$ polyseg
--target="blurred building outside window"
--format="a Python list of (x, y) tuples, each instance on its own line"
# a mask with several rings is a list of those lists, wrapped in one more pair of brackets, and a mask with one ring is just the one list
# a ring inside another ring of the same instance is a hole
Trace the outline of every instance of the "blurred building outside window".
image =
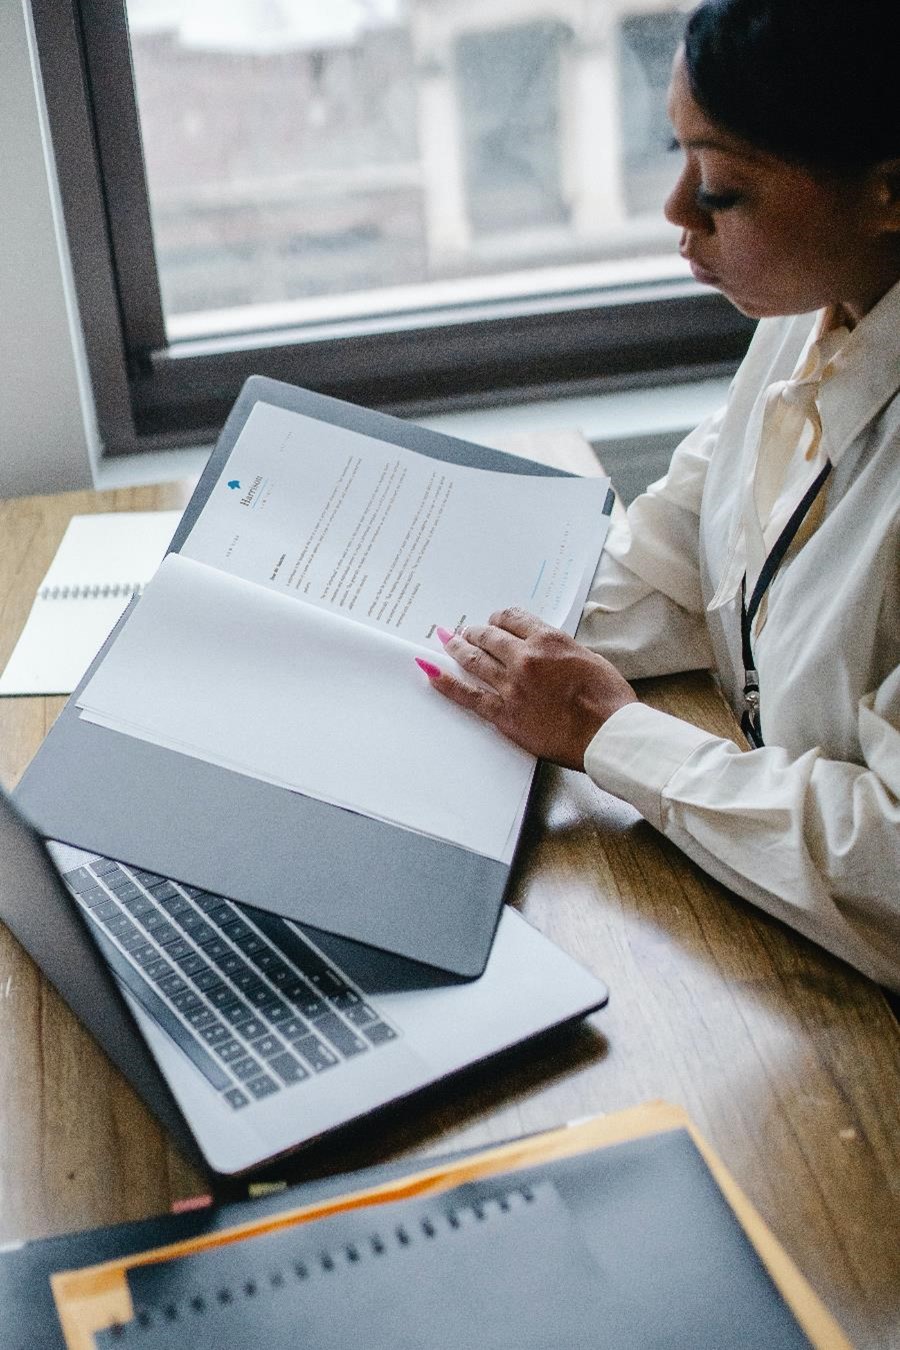
[(686, 16), (682, 6), (651, 0), (127, 0), (133, 62), (157, 263), (169, 340), (324, 319), (367, 316), (500, 296), (510, 298), (683, 273), (674, 232), (662, 218), (662, 203), (678, 168), (668, 148), (664, 90)]

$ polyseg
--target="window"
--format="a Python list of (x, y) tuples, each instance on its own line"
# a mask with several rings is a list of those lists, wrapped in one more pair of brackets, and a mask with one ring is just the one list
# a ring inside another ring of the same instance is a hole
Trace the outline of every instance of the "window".
[(372, 405), (413, 412), (452, 400), (546, 393), (576, 381), (609, 382), (647, 378), (672, 367), (704, 374), (741, 356), (751, 327), (720, 296), (701, 290), (686, 274), (660, 207), (678, 166), (666, 151), (665, 87), (685, 15), (663, 0), (157, 0), (32, 0), (75, 271), (104, 438), (113, 452), (215, 434), (247, 373), (259, 372)]

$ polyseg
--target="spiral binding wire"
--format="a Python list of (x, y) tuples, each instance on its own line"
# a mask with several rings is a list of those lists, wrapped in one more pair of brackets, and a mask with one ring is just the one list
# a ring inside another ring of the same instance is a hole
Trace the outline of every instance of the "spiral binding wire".
[(364, 1241), (349, 1241), (332, 1250), (321, 1250), (271, 1270), (264, 1279), (252, 1277), (235, 1286), (222, 1286), (206, 1293), (196, 1292), (182, 1303), (169, 1302), (154, 1308), (136, 1306), (134, 1319), (129, 1323), (113, 1323), (108, 1329), (112, 1340), (121, 1343), (138, 1340), (142, 1333), (163, 1325), (185, 1322), (206, 1313), (210, 1306), (226, 1306), (328, 1275), (348, 1266), (359, 1266), (402, 1248), (409, 1248), (422, 1241), (433, 1242), (445, 1234), (461, 1229), (467, 1214), (476, 1224), (510, 1213), (517, 1201), (530, 1205), (537, 1197), (529, 1186), (521, 1186), (500, 1194), (440, 1213), (423, 1216), (412, 1222), (402, 1222), (380, 1232), (371, 1233)]
[(119, 583), (88, 583), (80, 585), (59, 584), (41, 587), (37, 596), (43, 600), (90, 599), (115, 597), (130, 598), (140, 595), (144, 588), (143, 583), (121, 582)]

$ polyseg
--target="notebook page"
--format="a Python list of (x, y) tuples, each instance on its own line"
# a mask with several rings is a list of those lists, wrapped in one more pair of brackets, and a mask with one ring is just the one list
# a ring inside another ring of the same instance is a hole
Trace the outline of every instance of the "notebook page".
[(132, 597), (152, 576), (179, 522), (181, 511), (135, 513), (102, 513), (72, 517), (51, 565), (42, 582), (25, 625), (0, 679), (0, 695), (39, 695), (72, 693)]
[(436, 695), (413, 661), (417, 652), (450, 667), (442, 651), (410, 644), (172, 553), (166, 558), (79, 701), (82, 716), (95, 723), (316, 798), (452, 842), (491, 858), (503, 858), (536, 761), (486, 724)]

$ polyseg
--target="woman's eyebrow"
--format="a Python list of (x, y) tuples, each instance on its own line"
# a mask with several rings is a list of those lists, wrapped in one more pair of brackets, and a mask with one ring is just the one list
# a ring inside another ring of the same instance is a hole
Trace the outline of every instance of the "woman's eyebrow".
[(673, 137), (673, 145), (679, 148), (696, 150), (708, 149), (753, 162), (757, 162), (763, 158), (763, 153), (754, 151), (751, 147), (744, 148), (712, 137), (681, 138)]

